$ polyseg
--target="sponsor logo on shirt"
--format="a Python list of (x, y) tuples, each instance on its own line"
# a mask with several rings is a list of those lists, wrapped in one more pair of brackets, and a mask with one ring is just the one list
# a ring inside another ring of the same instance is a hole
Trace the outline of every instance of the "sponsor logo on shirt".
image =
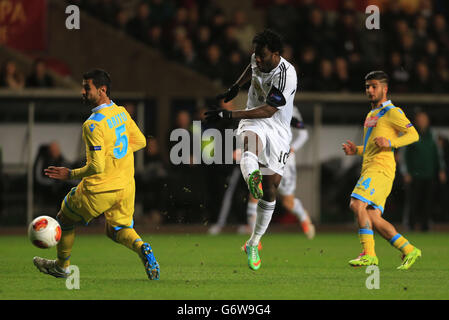
[(88, 126), (91, 132), (93, 132), (96, 126), (94, 125), (96, 124), (91, 124)]
[(364, 127), (376, 127), (377, 123), (377, 122), (379, 118), (378, 116), (372, 116), (368, 118), (367, 118), (365, 122)]

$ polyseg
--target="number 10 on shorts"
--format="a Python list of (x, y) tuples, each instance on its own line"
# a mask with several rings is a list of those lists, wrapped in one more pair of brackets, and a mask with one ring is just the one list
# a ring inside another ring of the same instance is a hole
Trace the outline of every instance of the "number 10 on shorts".
[(289, 153), (290, 152), (285, 152), (281, 151), (278, 161), (280, 162), (278, 163), (283, 163), (285, 165), (287, 161)]

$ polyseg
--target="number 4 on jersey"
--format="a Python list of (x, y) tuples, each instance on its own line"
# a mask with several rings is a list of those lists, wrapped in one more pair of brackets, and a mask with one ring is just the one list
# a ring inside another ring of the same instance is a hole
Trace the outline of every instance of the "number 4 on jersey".
[(357, 186), (361, 186), (360, 185), (364, 187), (366, 191), (367, 188), (368, 190), (371, 180), (371, 178), (366, 178), (362, 183), (363, 177), (361, 177), (358, 182), (357, 185)]

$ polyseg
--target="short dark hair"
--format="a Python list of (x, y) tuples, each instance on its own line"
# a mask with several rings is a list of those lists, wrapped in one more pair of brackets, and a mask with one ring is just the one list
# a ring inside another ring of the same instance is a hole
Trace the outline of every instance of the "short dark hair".
[(280, 35), (273, 31), (269, 29), (266, 29), (261, 32), (255, 35), (252, 42), (256, 47), (256, 49), (258, 48), (262, 49), (266, 46), (271, 52), (276, 52), (282, 53), (283, 47), (282, 39)]
[(102, 86), (106, 86), (106, 93), (108, 97), (110, 95), (111, 81), (110, 75), (104, 70), (100, 69), (94, 69), (92, 70), (87, 72), (83, 75), (83, 79), (86, 80), (91, 79), (95, 87), (98, 88)]
[(389, 81), (389, 77), (388, 76), (384, 71), (371, 71), (373, 72), (369, 72), (365, 77), (365, 81), (372, 80), (377, 80), (388, 85)]

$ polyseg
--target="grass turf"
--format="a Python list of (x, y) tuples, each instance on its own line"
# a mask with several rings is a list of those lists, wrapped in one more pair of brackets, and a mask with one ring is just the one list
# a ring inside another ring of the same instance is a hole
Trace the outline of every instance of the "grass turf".
[(25, 236), (0, 236), (0, 299), (125, 299), (202, 300), (243, 299), (255, 300), (266, 299), (285, 300), (308, 299), (449, 299), (449, 237), (442, 233), (421, 234), (409, 233), (404, 235), (422, 250), (423, 255), (409, 271), (395, 270), (400, 263), (399, 252), (378, 236), (376, 244), (380, 273), (380, 289), (367, 289), (365, 285), (368, 275), (365, 268), (350, 268), (346, 262), (357, 256), (360, 248), (356, 234), (318, 234), (314, 240), (307, 240), (303, 234), (268, 234), (263, 238), (262, 267), (256, 272), (248, 269), (246, 255), (239, 250), (248, 236), (226, 234), (217, 236), (201, 235), (143, 235), (144, 239), (152, 244), (156, 258), (161, 266), (161, 281), (151, 281), (147, 279), (142, 264), (135, 253), (101, 235), (77, 235), (72, 255), (72, 263), (80, 268), (80, 290), (67, 290), (64, 279), (57, 279), (36, 271), (31, 258), (36, 255), (53, 259), (57, 253), (55, 248), (44, 250), (33, 247)]

